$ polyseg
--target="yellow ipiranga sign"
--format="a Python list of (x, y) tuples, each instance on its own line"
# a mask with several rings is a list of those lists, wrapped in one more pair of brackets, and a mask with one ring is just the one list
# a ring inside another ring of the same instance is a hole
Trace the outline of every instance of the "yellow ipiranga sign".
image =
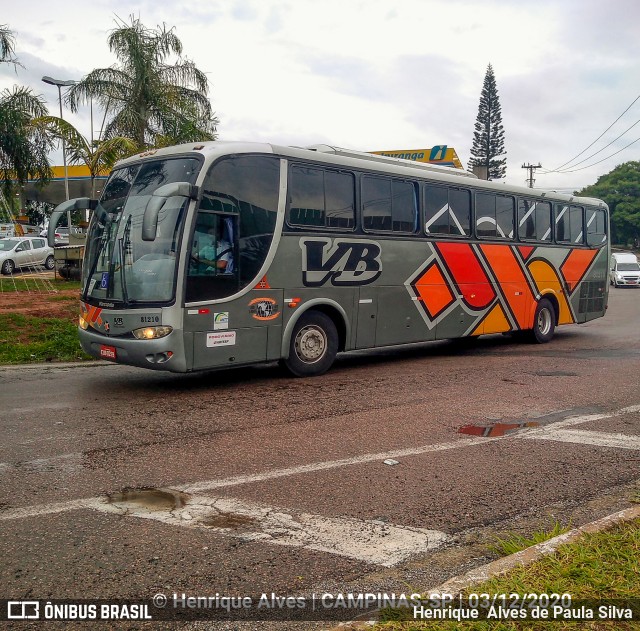
[(386, 151), (375, 151), (369, 152), (373, 154), (397, 158), (435, 164), (463, 169), (463, 166), (458, 157), (454, 149), (445, 145), (438, 145), (430, 148), (420, 149), (410, 149)]

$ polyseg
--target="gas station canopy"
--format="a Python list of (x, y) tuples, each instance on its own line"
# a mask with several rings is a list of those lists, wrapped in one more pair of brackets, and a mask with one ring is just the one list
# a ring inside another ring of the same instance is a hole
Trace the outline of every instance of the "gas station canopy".
[[(32, 181), (27, 182), (23, 190), (25, 199), (29, 201), (45, 202), (57, 205), (66, 200), (65, 189), (65, 168), (61, 166), (52, 166), (53, 177), (44, 187), (40, 188)], [(67, 166), (67, 176), (70, 200), (77, 197), (99, 197), (109, 173), (101, 174), (95, 178), (93, 192), (89, 169), (83, 165)]]

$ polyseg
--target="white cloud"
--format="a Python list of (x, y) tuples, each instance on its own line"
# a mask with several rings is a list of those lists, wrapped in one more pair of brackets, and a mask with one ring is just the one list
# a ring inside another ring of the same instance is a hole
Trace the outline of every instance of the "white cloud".
[[(150, 28), (162, 23), (174, 27), (188, 57), (210, 76), (212, 106), (220, 119), (219, 133), (223, 139), (252, 139), (299, 145), (323, 142), (360, 149), (418, 148), (440, 143), (455, 147), (464, 165), (468, 160), (479, 97), (487, 64), (493, 64), (501, 101), (508, 156), (508, 182), (524, 183), (523, 162), (541, 163), (548, 168), (558, 166), (581, 151), (603, 131), (640, 92), (636, 79), (640, 74), (640, 40), (637, 36), (640, 6), (635, 0), (575, 0), (522, 3), (511, 0), (405, 0), (391, 4), (386, 0), (242, 0), (142, 1), (100, 0), (78, 7), (77, 2), (33, 0), (27, 10), (15, 2), (4, 7), (2, 20), (17, 34), (17, 52), (26, 69), (0, 68), (0, 89), (20, 82), (45, 95), (53, 112), (57, 110), (57, 90), (39, 81), (44, 74), (66, 79), (78, 79), (95, 67), (106, 67), (116, 62), (106, 43), (108, 32), (116, 26), (116, 16), (125, 20), (134, 13)], [(538, 185), (559, 188), (577, 188), (590, 183), (617, 164), (639, 156), (635, 146), (592, 168), (565, 175), (538, 175)], [(594, 149), (601, 147), (640, 117), (640, 103)], [(89, 113), (81, 110), (75, 118), (65, 111), (65, 116), (89, 130)], [(635, 138), (631, 132), (597, 158), (605, 157)]]

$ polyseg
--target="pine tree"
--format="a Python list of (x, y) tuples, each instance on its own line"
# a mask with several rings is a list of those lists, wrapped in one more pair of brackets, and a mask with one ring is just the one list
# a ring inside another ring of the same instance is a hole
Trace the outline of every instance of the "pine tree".
[(487, 68), (480, 99), (471, 152), (471, 158), (469, 162), (469, 169), (475, 166), (487, 168), (488, 180), (505, 178), (506, 172), (506, 153), (504, 141), (504, 130), (502, 124), (501, 108), (493, 69), (490, 63)]

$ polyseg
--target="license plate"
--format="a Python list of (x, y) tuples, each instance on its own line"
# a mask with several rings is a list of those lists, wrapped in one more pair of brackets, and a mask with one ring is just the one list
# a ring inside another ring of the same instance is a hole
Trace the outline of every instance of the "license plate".
[(101, 345), (100, 350), (100, 357), (104, 359), (109, 360), (116, 361), (116, 348), (112, 346), (105, 345)]

